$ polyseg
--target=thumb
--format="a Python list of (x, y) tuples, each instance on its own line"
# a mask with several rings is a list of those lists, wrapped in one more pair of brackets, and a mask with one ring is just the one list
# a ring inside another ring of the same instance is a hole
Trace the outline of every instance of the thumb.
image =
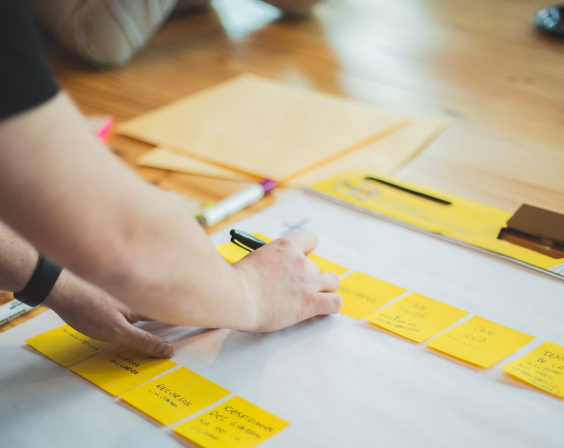
[(169, 358), (173, 356), (174, 352), (174, 346), (167, 341), (159, 337), (140, 328), (134, 326), (128, 323), (122, 329), (117, 336), (113, 338), (115, 342), (138, 350), (147, 355), (159, 358)]

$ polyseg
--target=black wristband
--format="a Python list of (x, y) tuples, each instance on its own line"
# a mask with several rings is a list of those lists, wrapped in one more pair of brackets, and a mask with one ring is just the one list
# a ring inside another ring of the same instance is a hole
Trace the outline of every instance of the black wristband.
[(14, 298), (27, 305), (33, 307), (37, 306), (45, 300), (51, 291), (62, 271), (62, 268), (43, 256), (40, 260), (36, 269), (30, 280), (22, 291), (14, 294)]

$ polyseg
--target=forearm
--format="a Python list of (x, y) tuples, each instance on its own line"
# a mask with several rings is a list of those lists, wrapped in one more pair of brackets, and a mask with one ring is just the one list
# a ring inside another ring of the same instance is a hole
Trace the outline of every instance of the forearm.
[(23, 290), (33, 273), (38, 261), (38, 253), (30, 244), (25, 241), (0, 221), (0, 291), (17, 292)]
[(106, 290), (135, 310), (150, 317), (177, 324), (237, 327), (252, 314), (235, 271), (214, 251), (205, 234), (176, 198), (145, 183), (119, 161), (92, 136), (83, 120), (66, 97), (62, 94), (45, 105), (0, 123), (0, 190), (0, 218), (26, 238), (41, 252), (88, 281)]
[(171, 323), (198, 326), (242, 329), (253, 323), (254, 308), (245, 293), (239, 278), (231, 266), (221, 258), (209, 241), (208, 237), (187, 210), (182, 200), (151, 187), (153, 197), (142, 211), (142, 215), (136, 218), (138, 225), (134, 227), (135, 236), (127, 239), (125, 257), (117, 263), (122, 269), (116, 269), (118, 276), (104, 270), (99, 274), (84, 276), (124, 301), (132, 308), (144, 315)]

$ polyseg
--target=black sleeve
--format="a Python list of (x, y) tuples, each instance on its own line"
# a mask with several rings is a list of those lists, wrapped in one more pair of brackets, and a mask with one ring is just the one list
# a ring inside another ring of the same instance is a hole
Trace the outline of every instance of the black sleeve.
[(59, 90), (43, 51), (37, 29), (28, 7), (26, 0), (0, 0), (0, 120), (38, 105), (52, 98)]

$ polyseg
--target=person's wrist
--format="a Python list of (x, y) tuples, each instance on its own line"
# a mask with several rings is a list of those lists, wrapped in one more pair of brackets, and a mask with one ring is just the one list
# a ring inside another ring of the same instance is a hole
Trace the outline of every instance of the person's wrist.
[(60, 275), (48, 296), (41, 304), (55, 311), (59, 308), (64, 301), (65, 293), (68, 287), (69, 280), (72, 275), (64, 268)]
[(259, 280), (254, 274), (253, 270), (245, 266), (235, 263), (233, 267), (236, 274), (238, 288), (236, 296), (241, 310), (241, 323), (240, 328), (233, 328), (242, 331), (259, 331), (264, 323), (264, 318), (263, 301), (260, 300), (261, 294), (258, 286)]

